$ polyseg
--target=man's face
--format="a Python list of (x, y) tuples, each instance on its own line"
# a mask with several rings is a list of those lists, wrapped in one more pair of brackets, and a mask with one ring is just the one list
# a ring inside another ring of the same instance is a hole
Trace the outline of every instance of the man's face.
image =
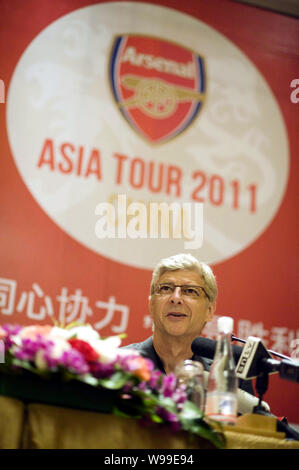
[[(163, 295), (153, 294), (149, 299), (149, 308), (152, 319), (155, 326), (155, 331), (173, 336), (186, 336), (194, 338), (200, 334), (206, 322), (212, 319), (216, 306), (215, 302), (210, 302), (202, 290), (199, 297), (191, 297), (183, 295), (180, 288), (175, 288), (174, 292), (169, 294)], [(158, 284), (171, 283), (177, 285), (188, 285), (205, 287), (203, 281), (199, 273), (188, 270), (178, 270), (174, 271), (168, 271), (162, 274), (159, 279)]]

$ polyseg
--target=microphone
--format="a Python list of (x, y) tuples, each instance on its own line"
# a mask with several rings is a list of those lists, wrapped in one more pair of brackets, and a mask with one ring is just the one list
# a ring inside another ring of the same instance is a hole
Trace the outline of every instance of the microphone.
[[(276, 352), (272, 350), (268, 349), (268, 352), (272, 355), (274, 355), (281, 358), (282, 359), (286, 359), (291, 361), (293, 360), (289, 357), (280, 353)], [(233, 335), (232, 336), (232, 341), (237, 341), (245, 344), (247, 340), (241, 339)]]
[[(193, 354), (211, 359), (213, 359), (215, 354), (216, 346), (217, 342), (213, 339), (201, 337), (197, 337), (192, 341), (191, 347)], [(232, 349), (235, 363), (237, 363), (243, 351), (243, 347), (234, 345), (232, 345)]]
[(269, 352), (265, 347), (260, 338), (249, 336), (244, 347), (236, 367), (236, 374), (240, 379), (249, 380), (259, 376), (262, 373), (272, 374), (279, 372), (281, 378), (299, 383), (299, 364), (287, 359), (283, 359), (280, 361), (273, 359)]
[[(281, 378), (299, 383), (299, 364), (289, 359), (284, 359), (280, 361), (273, 359), (269, 352), (263, 344), (261, 339), (251, 336), (250, 336), (246, 342), (244, 347), (232, 345), (233, 354), (236, 365), (236, 373), (239, 379), (249, 380), (255, 378), (262, 372), (271, 374), (279, 372)], [(216, 347), (216, 341), (209, 338), (198, 337), (193, 340), (191, 346), (192, 352), (196, 355), (205, 357), (210, 359), (214, 358)], [(271, 353), (276, 354), (276, 353), (271, 351)]]
[[(259, 394), (259, 398), (239, 388), (237, 390), (238, 413), (242, 414), (251, 413), (256, 413), (277, 418), (271, 412), (268, 403), (262, 400), (262, 396), (267, 387), (267, 381), (264, 385), (265, 375), (265, 369), (272, 372), (279, 371), (281, 377), (290, 380), (299, 382), (299, 364), (290, 359), (282, 360), (281, 362), (273, 360), (262, 343), (261, 339), (253, 337), (249, 337), (247, 341), (242, 340), (245, 344), (250, 343), (245, 357), (245, 348), (232, 345), (235, 362), (237, 363), (236, 372), (240, 363), (240, 371), (237, 375), (259, 374), (257, 381), (261, 380), (261, 384), (256, 388)], [(191, 347), (193, 354), (211, 359), (213, 359), (216, 347), (216, 341), (208, 338), (198, 337), (192, 342)], [(299, 434), (287, 424), (277, 419), (277, 430), (285, 433), (287, 438), (299, 440)], [(207, 389), (209, 372), (204, 371), (204, 388)], [(279, 355), (271, 351), (274, 354)], [(250, 379), (250, 377), (245, 378)]]
[[(194, 355), (205, 357), (209, 359), (213, 359), (215, 354), (216, 346), (216, 341), (209, 338), (198, 337), (192, 342), (191, 347), (192, 351)], [(238, 413), (243, 414), (248, 413), (252, 413), (259, 403), (259, 399), (255, 396), (239, 388), (238, 387), (237, 392)], [(243, 350), (243, 347), (232, 345), (232, 349), (235, 362), (236, 364), (238, 362)], [(207, 388), (209, 373), (208, 371), (204, 371), (204, 387), (206, 391)], [(269, 404), (262, 400), (261, 405), (266, 412), (270, 412)]]

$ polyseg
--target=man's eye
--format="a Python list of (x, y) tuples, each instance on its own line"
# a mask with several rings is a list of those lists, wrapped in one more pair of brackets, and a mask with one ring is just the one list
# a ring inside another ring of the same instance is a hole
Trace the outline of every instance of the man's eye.
[(169, 292), (171, 289), (171, 287), (167, 285), (164, 285), (160, 286), (160, 291), (165, 292)]
[(193, 288), (185, 288), (184, 290), (185, 294), (189, 295), (198, 296), (199, 294), (197, 290)]

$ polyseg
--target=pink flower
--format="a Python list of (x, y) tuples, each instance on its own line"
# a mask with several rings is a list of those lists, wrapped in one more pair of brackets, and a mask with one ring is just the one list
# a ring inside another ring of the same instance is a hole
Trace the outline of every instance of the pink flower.
[(34, 325), (32, 326), (24, 327), (20, 333), (20, 337), (23, 339), (27, 339), (36, 340), (38, 337), (38, 335), (44, 337), (48, 336), (53, 327), (49, 325)]

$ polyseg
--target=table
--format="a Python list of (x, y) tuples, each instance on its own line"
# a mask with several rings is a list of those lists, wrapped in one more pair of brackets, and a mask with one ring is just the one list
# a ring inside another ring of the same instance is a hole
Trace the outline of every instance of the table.
[[(112, 414), (88, 411), (44, 404), (34, 403), (25, 403), (15, 398), (0, 396), (0, 449), (213, 449), (212, 444), (196, 436), (190, 436), (183, 432), (175, 433), (165, 429), (142, 426), (138, 420), (116, 416)], [(227, 440), (227, 449), (299, 449), (299, 442), (281, 439), (266, 435), (256, 434), (245, 428), (231, 427), (226, 427), (224, 432)]]

